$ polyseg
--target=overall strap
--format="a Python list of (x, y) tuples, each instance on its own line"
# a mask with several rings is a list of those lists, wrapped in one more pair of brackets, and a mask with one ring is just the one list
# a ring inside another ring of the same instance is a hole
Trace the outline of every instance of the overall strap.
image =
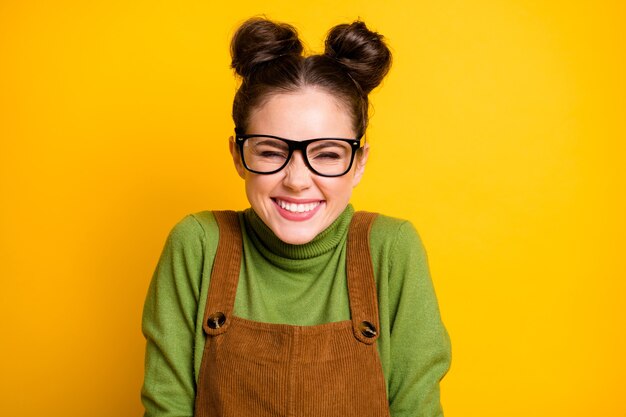
[(211, 274), (203, 322), (203, 329), (207, 335), (215, 335), (225, 332), (230, 322), (230, 317), (233, 310), (237, 286), (239, 278), (242, 253), (242, 240), (238, 214), (234, 211), (214, 211), (213, 214), (217, 222), (219, 230), (219, 240)]
[(354, 335), (360, 341), (366, 344), (373, 344), (379, 336), (379, 320), (377, 291), (370, 251), (369, 237), (372, 224), (378, 213), (358, 211), (354, 213), (348, 232), (346, 269), (351, 317)]

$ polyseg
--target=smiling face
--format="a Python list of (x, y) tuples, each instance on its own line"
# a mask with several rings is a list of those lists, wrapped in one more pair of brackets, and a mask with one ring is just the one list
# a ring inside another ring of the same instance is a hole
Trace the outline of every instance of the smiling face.
[[(254, 211), (279, 239), (287, 243), (294, 244), (303, 244), (309, 242), (325, 229), (341, 214), (348, 204), (354, 187), (358, 184), (362, 176), (368, 152), (368, 144), (355, 157), (354, 164), (348, 173), (340, 177), (323, 177), (312, 173), (306, 165), (300, 152), (295, 152), (286, 167), (279, 172), (269, 175), (255, 174), (246, 170), (242, 164), (238, 149), (231, 137), (230, 150), (238, 173), (245, 181), (247, 197)], [(353, 122), (349, 113), (331, 95), (318, 89), (306, 88), (297, 92), (273, 95), (263, 104), (252, 112), (249, 121), (247, 134), (257, 134), (272, 135), (299, 141), (308, 139), (329, 137), (342, 138), (354, 138)]]

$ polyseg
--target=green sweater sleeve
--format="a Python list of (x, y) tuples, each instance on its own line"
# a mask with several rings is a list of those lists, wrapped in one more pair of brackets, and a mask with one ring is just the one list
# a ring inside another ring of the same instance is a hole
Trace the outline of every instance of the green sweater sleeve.
[(419, 235), (410, 222), (403, 222), (398, 229), (389, 261), (389, 305), (388, 305), (390, 366), (389, 393), (391, 417), (438, 417), (443, 416), (440, 400), (439, 382), (449, 369), (451, 358), (451, 348), (448, 334), (441, 320), (438, 304), (429, 271), (427, 256)]
[(192, 215), (188, 215), (176, 224), (169, 234), (152, 278), (145, 301), (142, 318), (142, 332), (146, 340), (145, 368), (144, 381), (141, 392), (141, 399), (145, 409), (144, 417), (173, 417), (192, 416), (195, 397), (195, 384), (193, 365), (194, 351), (194, 338), (205, 243), (205, 237), (202, 227)]

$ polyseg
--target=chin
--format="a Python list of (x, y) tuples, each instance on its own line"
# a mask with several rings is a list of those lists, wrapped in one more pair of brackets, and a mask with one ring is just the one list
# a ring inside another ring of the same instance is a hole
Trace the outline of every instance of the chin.
[(317, 235), (314, 230), (310, 230), (306, 226), (290, 225), (288, 226), (282, 225), (275, 228), (278, 230), (272, 230), (277, 237), (282, 241), (288, 244), (296, 245), (300, 245), (305, 244), (313, 240)]
[(311, 241), (315, 238), (315, 235), (304, 234), (300, 233), (276, 233), (275, 233), (279, 239), (288, 244), (296, 245), (300, 245), (305, 244)]

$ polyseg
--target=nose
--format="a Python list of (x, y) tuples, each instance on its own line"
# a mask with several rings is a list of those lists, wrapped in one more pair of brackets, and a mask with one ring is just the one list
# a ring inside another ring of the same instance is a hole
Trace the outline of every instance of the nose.
[(295, 191), (298, 191), (306, 189), (310, 187), (312, 182), (312, 173), (307, 166), (300, 151), (295, 151), (288, 164), (284, 169), (285, 175), (283, 181), (284, 186)]

